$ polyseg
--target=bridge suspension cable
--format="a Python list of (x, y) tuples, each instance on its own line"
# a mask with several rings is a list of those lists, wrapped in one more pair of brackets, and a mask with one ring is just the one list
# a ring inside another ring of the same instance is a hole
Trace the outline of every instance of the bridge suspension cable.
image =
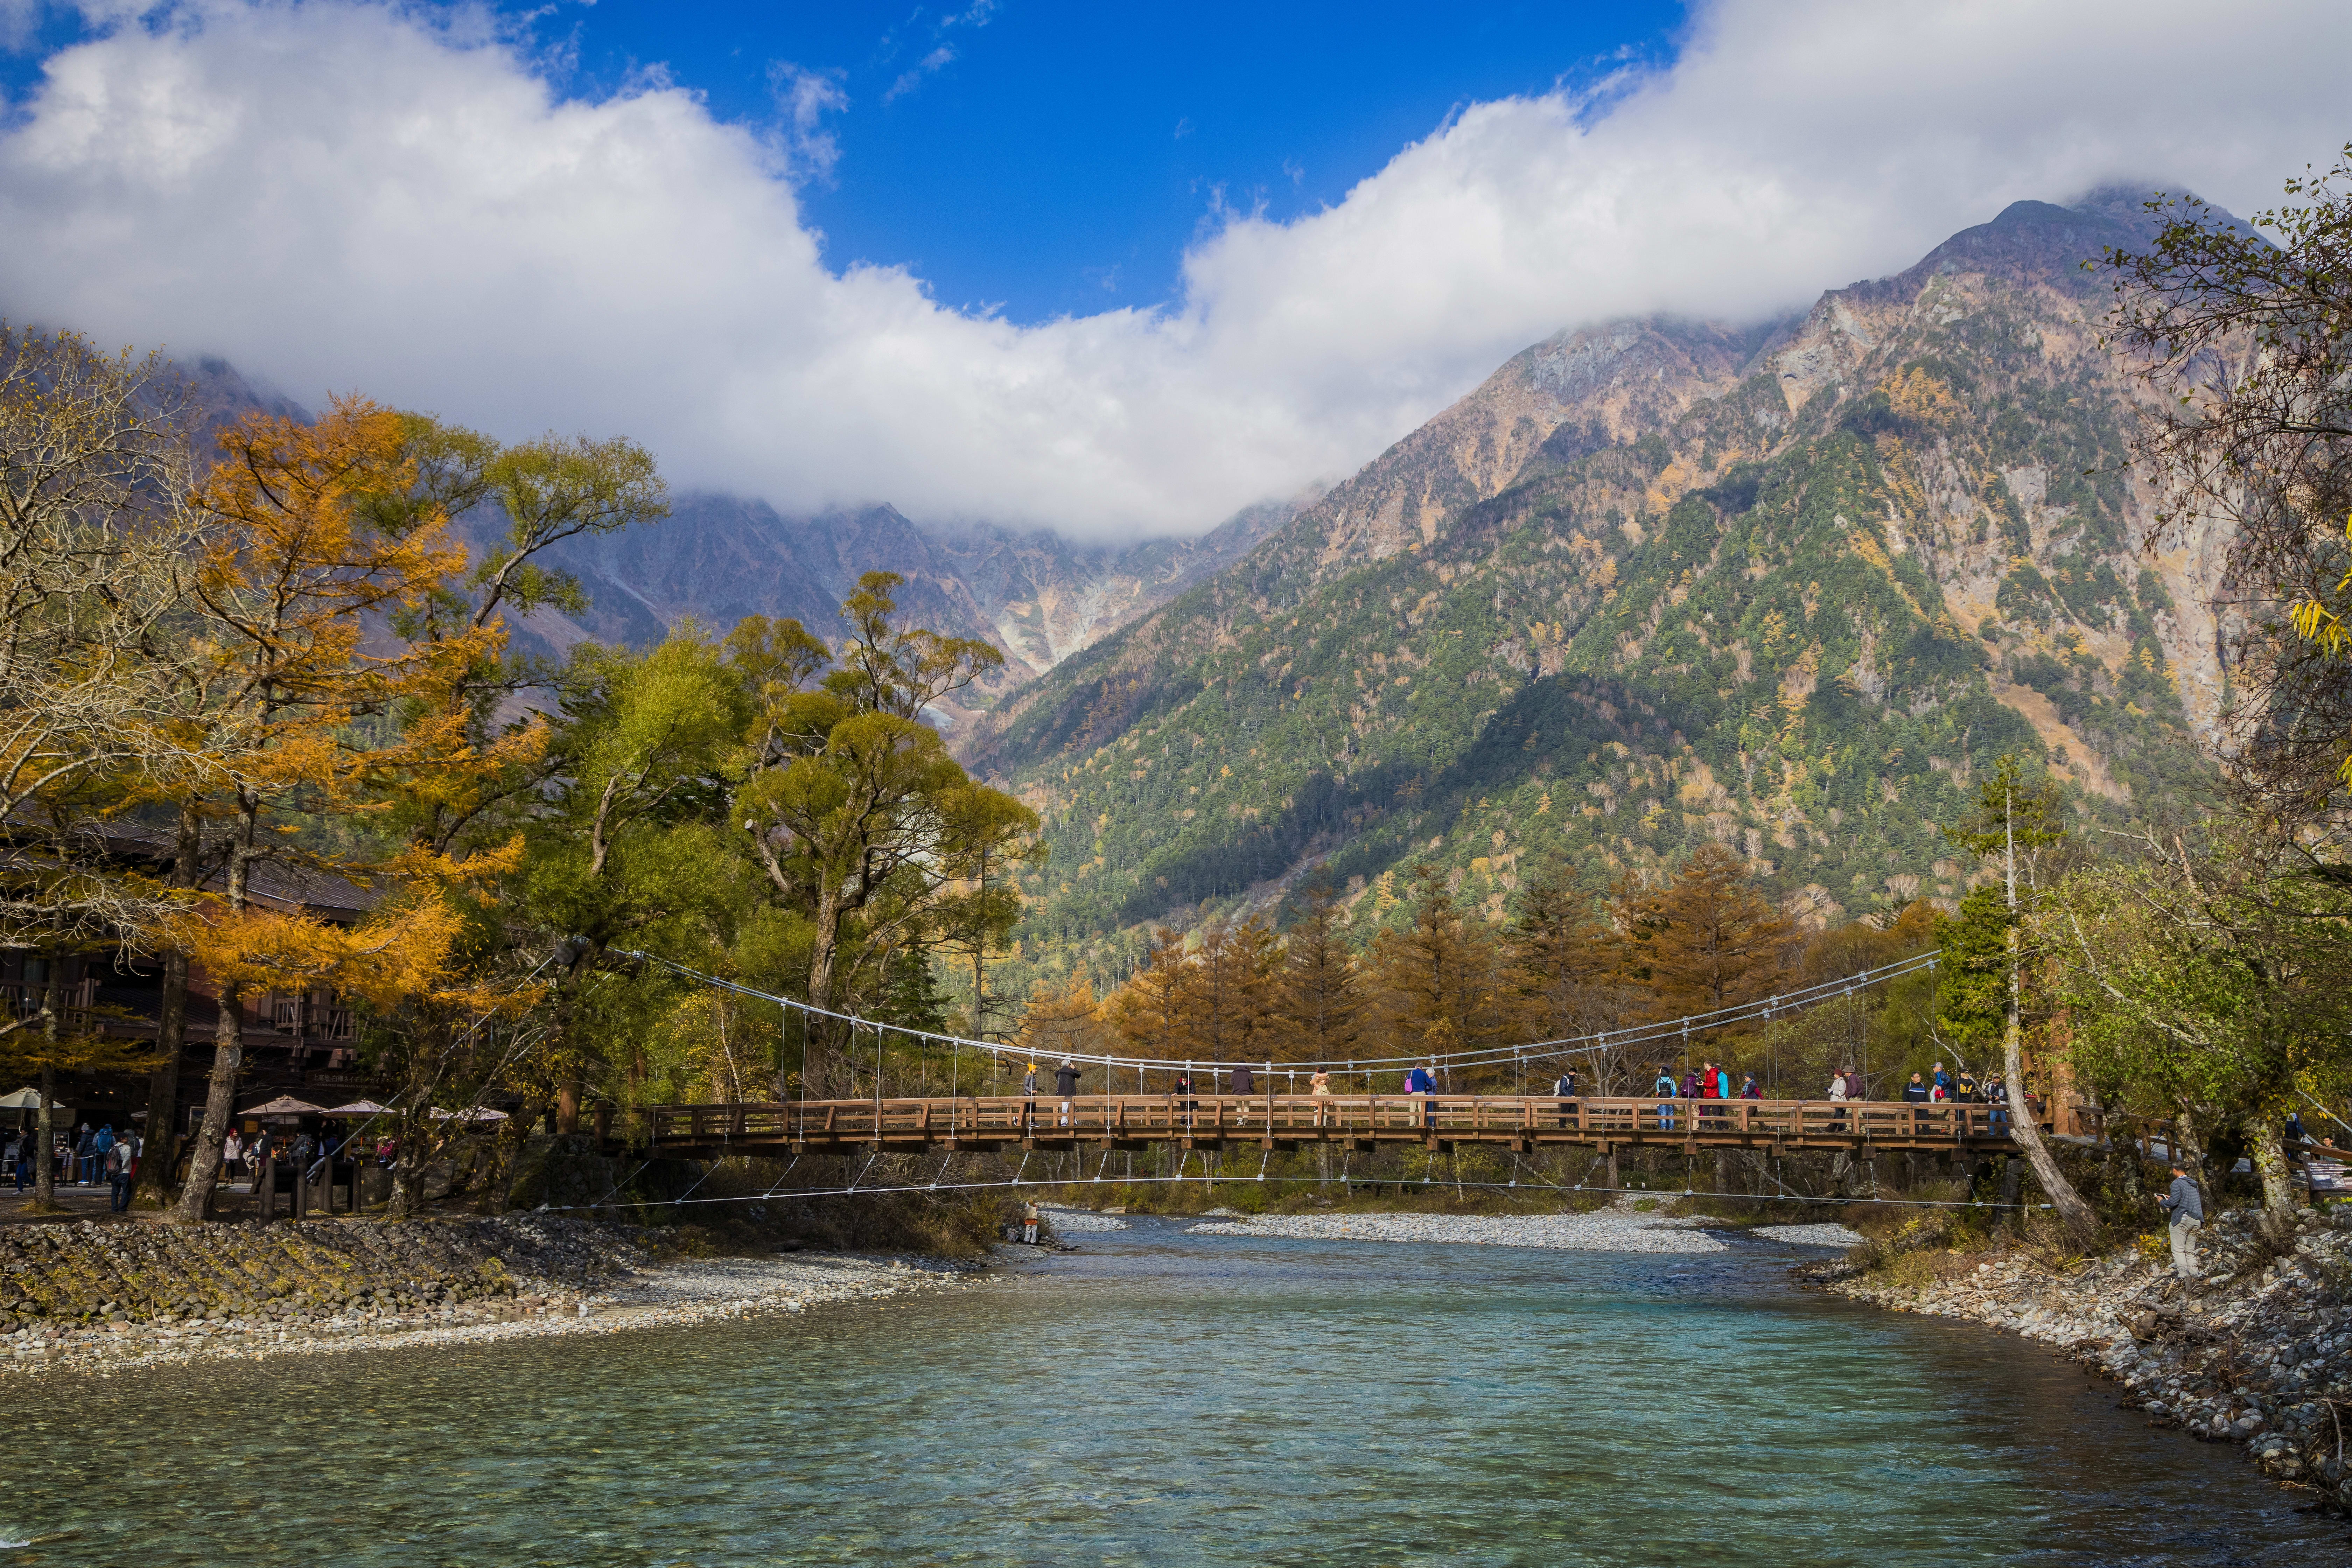
[[(1287, 1072), (1398, 1070), (1418, 1066), (1450, 1069), (1554, 1059), (1672, 1040), (1680, 1050), (1692, 1032), (1773, 1020), (1778, 1016), (1844, 997), (1937, 967), (1941, 950), (1934, 951), (1783, 994), (1674, 1019), (1561, 1038), (1424, 1055), (1273, 1063), (1275, 1069)], [(1267, 1061), (1186, 1060), (1066, 1051), (1042, 1053), (1007, 1043), (979, 1040), (877, 1021), (855, 1014), (824, 1009), (701, 972), (654, 953), (615, 948), (614, 955), (655, 965), (687, 979), (771, 1004), (810, 1018), (823, 1018), (923, 1042), (982, 1051), (1001, 1061), (1046, 1056), (1077, 1064), (1145, 1073), (1199, 1069), (1213, 1073), (1236, 1067), (1265, 1068)]]

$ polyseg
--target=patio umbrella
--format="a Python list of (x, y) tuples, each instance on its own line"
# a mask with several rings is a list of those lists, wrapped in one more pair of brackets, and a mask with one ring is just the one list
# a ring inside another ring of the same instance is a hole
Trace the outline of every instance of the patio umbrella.
[[(40, 1096), (37, 1087), (27, 1086), (0, 1100), (0, 1109), (38, 1110), (40, 1102)], [(54, 1100), (50, 1102), (54, 1109), (68, 1109)]]
[(263, 1104), (249, 1108), (238, 1114), (245, 1117), (257, 1117), (271, 1118), (325, 1114), (324, 1108), (287, 1096), (280, 1096)]
[(454, 1113), (436, 1108), (432, 1113), (434, 1118), (439, 1121), (457, 1120), (471, 1122), (491, 1122), (508, 1120), (508, 1112), (488, 1108), (479, 1108)]
[(323, 1114), (335, 1117), (367, 1117), (390, 1113), (391, 1108), (368, 1100), (361, 1100), (326, 1110)]

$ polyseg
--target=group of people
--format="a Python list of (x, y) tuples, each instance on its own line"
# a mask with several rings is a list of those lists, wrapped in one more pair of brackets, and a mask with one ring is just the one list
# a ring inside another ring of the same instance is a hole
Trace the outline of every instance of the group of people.
[(1901, 1092), (1901, 1099), (1909, 1103), (2003, 1103), (2006, 1098), (2006, 1085), (1997, 1077), (1980, 1082), (1965, 1066), (1951, 1073), (1941, 1061), (1934, 1063), (1929, 1076), (1914, 1070)]
[[(1679, 1101), (1762, 1100), (1765, 1092), (1754, 1072), (1742, 1072), (1736, 1089), (1727, 1064), (1706, 1059), (1677, 1078), (1668, 1063), (1658, 1066), (1652, 1091), (1658, 1097), (1662, 1127), (1673, 1129)], [(1900, 1099), (1913, 1104), (1961, 1103), (1991, 1105), (1996, 1125), (2005, 1119), (2006, 1087), (1997, 1075), (1981, 1080), (1964, 1066), (1954, 1071), (1938, 1060), (1928, 1073), (1912, 1072)], [(1068, 1126), (1084, 1068), (1066, 1057), (1054, 1072), (1055, 1092), (1059, 1101), (1058, 1125)], [(1850, 1063), (1832, 1073), (1824, 1098), (1835, 1103), (1869, 1099), (1863, 1077)], [(1406, 1072), (1402, 1092), (1411, 1097), (1434, 1097), (1440, 1089), (1433, 1068), (1416, 1065)], [(1226, 1072), (1225, 1092), (1238, 1098), (1257, 1094), (1256, 1074), (1248, 1064), (1235, 1064)], [(1563, 1070), (1551, 1088), (1564, 1116), (1581, 1094), (1578, 1073), (1572, 1066)], [(1190, 1068), (1178, 1072), (1170, 1089), (1186, 1112), (1197, 1110), (1195, 1079)], [(1307, 1092), (1313, 1098), (1328, 1098), (1332, 1092), (1330, 1072), (1318, 1067), (1309, 1076)], [(1023, 1079), (1023, 1094), (1033, 1100), (1040, 1094), (1040, 1065), (1032, 1061)], [(1702, 1121), (1714, 1114), (1701, 1108), (1696, 1113)], [(1244, 1104), (1238, 1114), (1245, 1122), (1248, 1112)]]
[(320, 1162), (358, 1159), (390, 1165), (397, 1158), (397, 1139), (351, 1135), (331, 1125), (315, 1135), (307, 1130), (290, 1133), (263, 1128), (246, 1140), (233, 1128), (225, 1141), (223, 1171), (233, 1179), (241, 1172), (256, 1184), (273, 1161), (289, 1163), (298, 1169), (310, 1170)]
[[(116, 1212), (127, 1210), (143, 1141), (132, 1131), (117, 1133), (109, 1123), (94, 1128), (85, 1121), (78, 1129), (55, 1134), (49, 1152), (53, 1182), (62, 1184), (96, 1185), (102, 1182), (110, 1187), (110, 1209)], [(34, 1184), (40, 1142), (37, 1131), (26, 1126), (12, 1133), (0, 1155), (14, 1174), (16, 1192), (20, 1194)]]

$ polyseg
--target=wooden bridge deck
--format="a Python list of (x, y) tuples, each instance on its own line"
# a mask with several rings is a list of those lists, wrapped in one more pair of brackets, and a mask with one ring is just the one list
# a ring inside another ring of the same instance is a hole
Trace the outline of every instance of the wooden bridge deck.
[(1195, 1096), (956, 1097), (660, 1106), (644, 1112), (639, 1132), (656, 1152), (689, 1157), (865, 1152), (1142, 1149), (1159, 1143), (1190, 1148), (1290, 1151), (1318, 1146), (1368, 1152), (1384, 1146), (1491, 1145), (1523, 1152), (1555, 1146), (1739, 1147), (1775, 1150), (2006, 1151), (2011, 1143), (1996, 1106), (1778, 1100), (1680, 1100), (1497, 1096)]

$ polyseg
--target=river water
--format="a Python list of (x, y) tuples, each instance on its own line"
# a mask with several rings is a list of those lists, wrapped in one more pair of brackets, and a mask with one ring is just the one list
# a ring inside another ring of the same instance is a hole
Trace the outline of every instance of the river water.
[(1968, 1326), (1882, 1313), (1792, 1289), (1785, 1272), (1803, 1250), (1753, 1244), (1694, 1257), (1194, 1237), (1143, 1218), (1001, 1284), (899, 1304), (828, 1309), (811, 1317), (441, 1351), (399, 1351), (18, 1385), (0, 1516), (4, 1563), (240, 1564), (2296, 1564), (2352, 1563), (2343, 1525), (2302, 1514), (2230, 1451), (2152, 1428), (2043, 1351)]

